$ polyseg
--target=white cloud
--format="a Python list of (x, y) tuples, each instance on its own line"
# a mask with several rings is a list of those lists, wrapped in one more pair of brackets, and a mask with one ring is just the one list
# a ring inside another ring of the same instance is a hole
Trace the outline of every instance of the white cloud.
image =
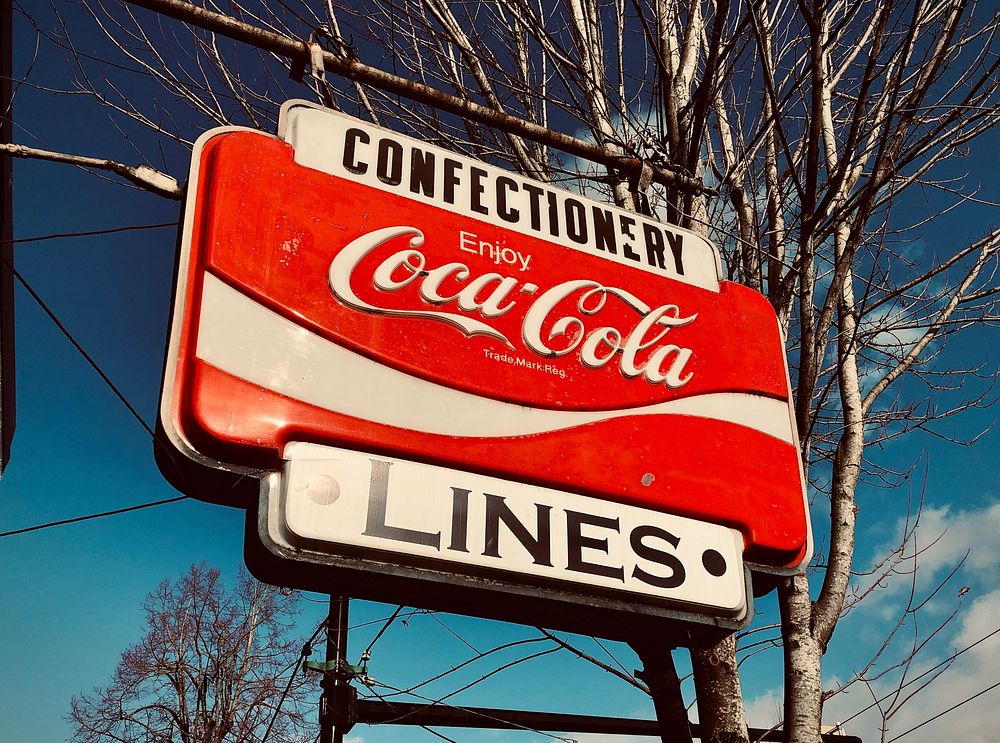
[[(916, 579), (918, 601), (937, 585), (968, 552), (963, 569), (936, 598), (942, 611), (934, 619), (918, 620), (922, 638), (957, 607), (960, 612), (927, 647), (904, 678), (904, 684), (1000, 627), (1000, 589), (996, 588), (1000, 566), (1000, 499), (976, 508), (962, 509), (950, 506), (923, 509), (915, 543), (908, 553), (919, 552)], [(943, 740), (982, 743), (1000, 741), (1000, 687), (917, 729), (920, 724), (1000, 681), (1000, 633), (958, 657), (929, 687), (893, 712), (882, 730), (883, 722), (877, 706), (845, 724), (845, 732), (861, 737), (865, 743), (877, 743), (904, 734), (899, 743), (938, 743)], [(864, 662), (891, 627), (905, 603), (912, 575), (896, 574), (842, 623), (825, 658), (826, 668)], [(898, 671), (867, 686), (858, 682), (825, 703), (822, 723), (830, 725), (847, 720), (877, 699), (893, 693), (899, 681)], [(746, 699), (747, 719), (754, 727), (768, 727), (781, 715), (782, 691), (780, 687), (762, 690)], [(872, 671), (877, 673), (905, 655), (912, 639), (912, 626), (908, 626), (895, 638), (893, 646)], [(894, 535), (873, 552), (877, 559), (897, 545), (906, 523), (901, 518), (892, 531)], [(931, 676), (908, 685), (901, 693), (901, 701), (918, 689)], [(837, 688), (836, 680), (826, 676), (825, 689)], [(960, 604), (957, 594), (965, 587), (971, 587)], [(883, 708), (892, 703), (892, 698), (882, 702)]]
[[(926, 509), (921, 517), (920, 529), (928, 537), (935, 538), (939, 533), (941, 537), (928, 552), (922, 563), (935, 571), (956, 563), (968, 550), (969, 556), (966, 565), (970, 570), (994, 572), (1000, 565), (1000, 541), (996, 538), (1000, 530), (1000, 500), (981, 509), (955, 512), (949, 505), (939, 508)], [(924, 544), (929, 543), (925, 537)]]
[[(925, 690), (894, 713), (888, 723), (886, 740), (905, 733), (905, 743), (937, 743), (943, 740), (955, 740), (964, 743), (991, 743), (997, 740), (1000, 720), (997, 710), (1000, 705), (1000, 687), (911, 732), (907, 732), (996, 683), (998, 679), (997, 667), (1000, 662), (1000, 633), (957, 658), (951, 666)], [(953, 644), (934, 659), (924, 659), (921, 670), (929, 669), (952, 654), (981, 639), (1000, 626), (1000, 590), (994, 590), (978, 599), (969, 607), (953, 640)], [(847, 731), (861, 736), (866, 743), (879, 740), (880, 721), (874, 709), (852, 724)], [(880, 684), (877, 692), (880, 697), (893, 691), (893, 686)], [(904, 695), (920, 687), (920, 680), (903, 690)]]
[[(1000, 678), (1000, 632), (959, 656), (924, 690), (894, 710), (891, 706), (893, 698), (883, 699), (897, 690), (900, 683), (899, 675), (875, 683), (870, 687), (860, 684), (853, 685), (848, 693), (841, 693), (827, 701), (823, 711), (823, 724), (828, 725), (845, 721), (844, 732), (860, 737), (866, 743), (888, 741), (899, 735), (904, 743), (938, 743), (944, 739), (967, 743), (993, 743), (1000, 738), (1000, 687), (928, 723), (932, 718), (995, 684)], [(1000, 589), (996, 589), (975, 600), (960, 618), (950, 642), (942, 645), (936, 655), (925, 657), (907, 673), (902, 682), (914, 681), (900, 691), (901, 702), (934, 676), (933, 672), (920, 679), (921, 674), (934, 668), (958, 651), (971, 646), (1000, 627)], [(771, 689), (747, 700), (748, 719), (751, 725), (759, 727), (770, 724), (782, 703), (781, 689)], [(855, 718), (856, 713), (872, 704), (876, 698), (881, 700), (882, 709), (892, 713), (884, 724), (877, 705)], [(836, 687), (836, 683), (826, 682), (826, 688)]]
[(767, 690), (757, 696), (745, 699), (746, 717), (749, 726), (757, 728), (770, 728), (781, 720), (783, 704), (783, 693), (781, 688)]
[(908, 352), (912, 347), (926, 332), (926, 327), (910, 327), (912, 320), (906, 308), (894, 305), (887, 305), (865, 315), (861, 322), (861, 332), (866, 334), (875, 333), (870, 341), (871, 345), (882, 348), (887, 352), (896, 354)]
[[(977, 509), (959, 510), (949, 505), (936, 508), (925, 507), (921, 514), (914, 541), (908, 546), (906, 554), (910, 557), (895, 574), (882, 581), (882, 586), (861, 605), (861, 609), (879, 610), (884, 620), (901, 608), (896, 600), (890, 605), (890, 600), (897, 599), (910, 589), (913, 579), (911, 572), (916, 567), (915, 578), (918, 598), (933, 588), (968, 554), (961, 572), (940, 596), (941, 605), (949, 610), (954, 606), (953, 598), (966, 584), (972, 584), (974, 597), (977, 583), (990, 588), (1000, 566), (1000, 499)], [(895, 537), (875, 549), (872, 564), (898, 546), (905, 528), (905, 520), (900, 518), (894, 530)], [(871, 578), (861, 578), (859, 585), (866, 588)]]

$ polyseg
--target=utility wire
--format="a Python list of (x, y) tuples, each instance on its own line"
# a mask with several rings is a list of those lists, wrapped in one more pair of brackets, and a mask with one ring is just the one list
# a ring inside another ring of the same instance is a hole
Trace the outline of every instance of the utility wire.
[(66, 338), (98, 374), (125, 407), (154, 440), (156, 439), (154, 430), (143, 418), (98, 364), (94, 358), (87, 352), (55, 314), (29, 284), (26, 280), (7, 259), (0, 256), (0, 258), (18, 281), (32, 298)]
[[(153, 428), (143, 418), (91, 355), (86, 351), (27, 281), (16, 269), (9, 260), (0, 255), (0, 259), (36, 303), (56, 326), (64, 336), (92, 367), (124, 406), (157, 445), (166, 446), (157, 436)], [(66, 519), (0, 533), (0, 538), (78, 522), (90, 520), (172, 503), (188, 499), (188, 494), (103, 512)], [(165, 449), (170, 454), (169, 446)]]
[[(407, 690), (398, 689), (382, 682), (379, 683), (397, 694), (408, 694), (427, 701), (432, 705), (443, 705), (446, 700), (483, 682), (495, 675), (516, 665), (553, 653), (558, 652), (561, 648), (556, 647), (521, 657), (504, 664), (472, 681), (436, 699), (433, 699), (417, 694), (412, 690), (418, 687), (412, 687)], [(404, 714), (402, 719), (411, 715)]]
[(903, 689), (947, 664), (956, 658), (997, 634), (1000, 633), (1000, 627), (998, 627), (991, 632), (950, 656), (931, 668), (918, 675), (892, 692), (875, 701), (841, 722), (842, 725), (848, 723), (892, 696)]
[[(353, 630), (377, 624), (386, 620), (384, 619), (374, 619), (349, 626), (349, 630)], [(402, 619), (405, 625), (406, 620), (418, 614), (434, 613), (430, 610), (415, 608), (412, 609), (403, 616)], [(304, 599), (318, 603), (322, 603), (320, 602), (303, 595)], [(321, 602), (325, 604), (329, 602)]]
[(971, 696), (910, 729), (890, 739), (885, 743), (891, 743), (916, 730), (940, 718), (954, 710), (975, 699), (1000, 686), (1000, 681), (991, 686)]
[(433, 613), (429, 616), (457, 639), (477, 654), (482, 652), (474, 646), (458, 633), (442, 620), (438, 617), (436, 613)]
[(112, 234), (138, 230), (155, 229), (178, 226), (177, 220), (169, 222), (141, 225), (134, 225), (79, 232), (57, 233), (0, 241), (0, 244), (20, 244), (57, 239), (93, 236)]
[(624, 673), (631, 677), (633, 674), (627, 670), (625, 666), (618, 660), (616, 656), (612, 654), (608, 648), (603, 644), (599, 638), (592, 636), (593, 641), (595, 642)]
[[(27, 281), (7, 259), (0, 256), (2, 261), (30, 296), (75, 348), (98, 374), (105, 383), (155, 442), (156, 435), (153, 429), (143, 418), (93, 358), (74, 337)], [(183, 495), (108, 511), (45, 523), (0, 533), (0, 538), (18, 535), (44, 529), (106, 517), (185, 500), (190, 496)]]
[(395, 690), (400, 694), (410, 694), (416, 689), (423, 687), (460, 670), (465, 667), (492, 654), (520, 645), (548, 641), (543, 637), (529, 638), (513, 641), (482, 652), (477, 656), (466, 660), (436, 675), (418, 683), (406, 689), (400, 690)]
[(389, 618), (384, 623), (362, 654), (362, 656), (369, 655), (371, 650), (384, 633), (397, 617), (404, 607), (404, 605), (399, 605)]
[(189, 496), (183, 495), (170, 498), (88, 515), (75, 517), (4, 532), (0, 532), (0, 538), (18, 535), (53, 527), (86, 521), (139, 510), (181, 501), (189, 499)]
[(280, 712), (282, 706), (290, 690), (296, 676), (299, 670), (303, 665), (302, 661), (312, 653), (312, 643), (326, 624), (325, 618), (318, 626), (311, 637), (303, 646), (299, 657), (292, 665), (292, 673), (282, 693), (277, 705), (265, 731), (261, 739), (261, 743), (265, 743)]
[[(297, 661), (292, 668), (292, 672), (270, 719), (267, 727), (261, 739), (261, 743), (265, 743), (268, 738), (275, 723), (279, 715), (283, 704), (289, 692), (298, 672), (302, 665)], [(305, 656), (299, 656), (304, 658)]]
[[(370, 683), (365, 685), (367, 685), (372, 694), (391, 709), (397, 711), (396, 706), (373, 688), (373, 687)], [(459, 743), (426, 725), (419, 725), (420, 728), (443, 740), (448, 741), (448, 743)]]

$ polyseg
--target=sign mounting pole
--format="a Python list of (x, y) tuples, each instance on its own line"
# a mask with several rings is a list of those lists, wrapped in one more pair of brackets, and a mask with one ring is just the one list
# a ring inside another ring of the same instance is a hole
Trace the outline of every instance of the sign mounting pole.
[(644, 639), (643, 641), (630, 643), (642, 662), (644, 671), (635, 674), (647, 684), (654, 707), (659, 728), (659, 734), (663, 743), (692, 743), (692, 735), (686, 710), (681, 693), (680, 681), (673, 660), (671, 646)]
[(331, 593), (329, 613), (326, 624), (326, 660), (327, 670), (324, 674), (321, 684), (323, 689), (320, 705), (320, 743), (341, 743), (350, 725), (348, 718), (348, 701), (353, 690), (342, 674), (342, 668), (348, 663), (347, 652), (349, 605), (349, 596)]

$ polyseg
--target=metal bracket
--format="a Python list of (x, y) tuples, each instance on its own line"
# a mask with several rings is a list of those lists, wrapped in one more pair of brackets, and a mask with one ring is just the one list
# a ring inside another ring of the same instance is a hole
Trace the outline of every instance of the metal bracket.
[(326, 80), (324, 57), (324, 51), (322, 47), (316, 39), (319, 33), (326, 33), (321, 31), (312, 33), (307, 44), (310, 54), (311, 75), (315, 80), (325, 106), (332, 109), (337, 109), (334, 101), (330, 84)]
[(367, 668), (364, 666), (358, 666), (352, 665), (342, 660), (334, 660), (329, 662), (319, 661), (305, 661), (304, 666), (305, 670), (314, 671), (343, 680), (348, 680), (363, 676), (367, 674)]
[[(312, 78), (316, 81), (318, 90), (326, 107), (336, 109), (331, 87), (326, 78), (323, 47), (318, 43), (317, 38), (321, 35), (329, 37), (329, 32), (322, 27), (312, 32), (305, 44), (309, 54), (308, 62)], [(300, 83), (304, 81), (306, 60), (300, 57), (291, 61), (289, 75), (292, 80)]]
[(652, 182), (653, 174), (653, 169), (651, 165), (646, 159), (641, 160), (641, 170), (633, 176), (630, 187), (635, 203), (636, 212), (652, 217), (652, 213), (648, 196), (648, 190)]
[(320, 698), (320, 724), (334, 727), (341, 735), (349, 732), (358, 720), (358, 694), (355, 688), (346, 684), (340, 684), (331, 689)]

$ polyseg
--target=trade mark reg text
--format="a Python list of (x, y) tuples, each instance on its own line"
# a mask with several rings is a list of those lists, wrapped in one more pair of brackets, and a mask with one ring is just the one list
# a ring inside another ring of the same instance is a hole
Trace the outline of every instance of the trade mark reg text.
[(483, 349), (486, 358), (501, 363), (509, 364), (513, 366), (560, 377), (562, 379), (566, 379), (566, 371), (551, 364), (541, 362), (506, 353), (498, 353), (488, 349)]

